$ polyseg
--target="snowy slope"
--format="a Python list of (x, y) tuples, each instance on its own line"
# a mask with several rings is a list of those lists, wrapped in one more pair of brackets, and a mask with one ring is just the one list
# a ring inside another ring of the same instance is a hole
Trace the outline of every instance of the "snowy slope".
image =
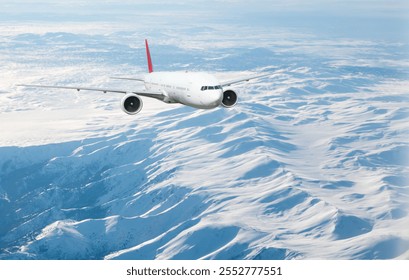
[[(272, 76), (240, 86), (239, 104), (233, 109), (198, 110), (178, 105), (170, 106), (146, 98), (143, 112), (133, 117), (123, 114), (118, 107), (121, 96), (14, 88), (14, 84), (24, 82), (124, 87), (132, 88), (141, 85), (108, 80), (114, 74), (129, 76), (144, 71), (143, 45), (134, 48), (127, 41), (128, 33), (90, 34), (36, 32), (24, 34), (17, 29), (2, 37), (0, 69), (5, 74), (0, 95), (0, 210), (2, 221), (0, 228), (0, 259), (335, 259), (375, 259), (408, 258), (409, 247), (408, 184), (408, 60), (401, 60), (402, 46), (355, 41), (307, 43), (283, 41), (273, 44), (264, 36), (259, 48), (243, 45), (232, 48), (227, 44), (206, 50), (196, 50), (195, 45), (206, 46), (197, 40), (189, 41), (190, 46), (179, 45), (172, 41), (152, 48), (159, 69), (168, 70), (186, 67), (208, 70), (223, 79), (249, 74), (242, 70), (271, 71)], [(143, 42), (143, 37), (133, 37), (134, 42)], [(166, 42), (166, 35), (157, 35)], [(34, 45), (35, 52), (29, 55)]]

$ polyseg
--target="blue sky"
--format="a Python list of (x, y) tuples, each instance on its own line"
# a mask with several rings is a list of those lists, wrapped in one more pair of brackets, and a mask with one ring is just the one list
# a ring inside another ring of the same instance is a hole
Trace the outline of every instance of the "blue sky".
[(64, 2), (47, 0), (37, 1), (19, 0), (15, 1), (3, 0), (0, 3), (0, 21), (43, 21), (54, 22), (77, 21), (116, 22), (130, 22), (136, 25), (142, 21), (152, 20), (156, 26), (176, 24), (192, 26), (208, 24), (225, 24), (241, 26), (249, 26), (269, 28), (279, 27), (311, 30), (315, 33), (335, 36), (397, 41), (403, 38), (408, 39), (409, 6), (408, 1), (398, 0), (387, 1), (383, 0), (365, 0), (361, 1), (347, 0), (342, 1), (334, 0), (321, 0), (303, 1), (299, 0), (281, 1), (259, 0), (255, 1), (233, 0), (217, 1), (213, 0), (199, 1), (186, 0), (175, 3), (167, 0), (145, 1), (89, 1), (73, 0)]

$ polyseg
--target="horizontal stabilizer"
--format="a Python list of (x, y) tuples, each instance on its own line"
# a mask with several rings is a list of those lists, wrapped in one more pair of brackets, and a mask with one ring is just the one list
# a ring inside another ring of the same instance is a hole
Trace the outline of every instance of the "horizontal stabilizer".
[(120, 77), (110, 77), (110, 79), (126, 80), (138, 81), (143, 82), (144, 82), (144, 79), (140, 78), (136, 78)]

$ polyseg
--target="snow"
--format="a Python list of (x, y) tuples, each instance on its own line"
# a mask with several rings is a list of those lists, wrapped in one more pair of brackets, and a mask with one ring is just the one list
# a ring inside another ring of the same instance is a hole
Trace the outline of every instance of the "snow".
[(203, 29), (203, 37), (177, 30), (182, 40), (169, 39), (169, 30), (158, 31), (156, 44), (151, 40), (155, 69), (171, 70), (182, 65), (211, 72), (224, 81), (263, 70), (271, 72), (271, 76), (239, 86), (239, 104), (232, 109), (198, 110), (178, 105), (169, 105), (145, 98), (143, 111), (135, 116), (127, 116), (119, 108), (120, 95), (23, 88), (15, 88), (17, 83), (76, 84), (98, 87), (131, 88), (141, 87), (139, 83), (110, 80), (109, 76), (132, 76), (146, 70), (141, 30), (124, 31), (122, 26), (65, 25), (63, 32), (54, 26), (45, 24), (26, 29), (20, 26), (1, 25), (0, 57), (2, 77), (0, 89), (0, 211), (2, 218), (0, 229), (0, 259), (380, 259), (407, 258), (409, 250), (408, 179), (408, 57), (400, 58), (401, 45), (346, 39), (336, 42), (311, 36), (285, 32), (253, 34), (263, 42), (256, 47), (237, 35), (211, 46), (207, 40), (212, 36), (224, 37), (226, 31), (217, 28)]

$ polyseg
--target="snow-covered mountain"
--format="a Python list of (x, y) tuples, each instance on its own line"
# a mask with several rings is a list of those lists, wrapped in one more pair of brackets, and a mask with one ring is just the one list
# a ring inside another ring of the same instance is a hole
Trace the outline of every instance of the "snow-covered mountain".
[(44, 32), (49, 26), (27, 33), (14, 26), (4, 26), (0, 44), (0, 69), (2, 76), (0, 99), (0, 259), (384, 259), (409, 257), (408, 172), (408, 88), (408, 58), (403, 56), (406, 45), (352, 40), (328, 41), (301, 35), (295, 39), (277, 40), (277, 34), (261, 34), (256, 46), (246, 45), (249, 41), (236, 38), (214, 47), (207, 45), (208, 39), (221, 30), (195, 29), (195, 39), (176, 42), (164, 31), (155, 35), (158, 43), (151, 41), (151, 50), (156, 68), (164, 70), (189, 69), (210, 71), (224, 80), (253, 72), (270, 71), (271, 76), (239, 86), (239, 104), (233, 109), (198, 110), (178, 105), (171, 106), (145, 99), (144, 110), (137, 116), (127, 116), (118, 109), (121, 96), (18, 88), (13, 87), (16, 83), (71, 84), (134, 88), (142, 85), (109, 80), (111, 75), (131, 76), (146, 70), (143, 44), (144, 34), (112, 30), (100, 33), (62, 32)]

